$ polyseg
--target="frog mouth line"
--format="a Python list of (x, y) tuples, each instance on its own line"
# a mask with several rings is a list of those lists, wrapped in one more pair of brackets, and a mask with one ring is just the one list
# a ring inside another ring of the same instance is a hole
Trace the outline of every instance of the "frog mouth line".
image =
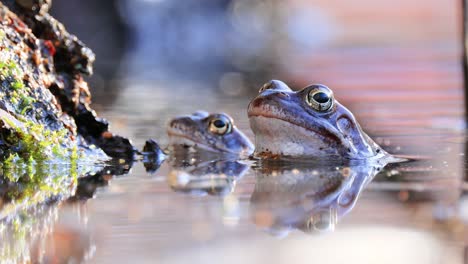
[[(170, 138), (171, 137), (181, 138), (190, 142), (193, 143), (193, 146), (202, 146), (202, 147), (213, 151), (217, 151), (217, 149), (213, 149), (213, 148), (205, 144), (203, 144), (194, 140), (194, 139), (187, 136), (181, 133), (178, 133), (177, 130), (171, 128), (167, 130), (167, 133)], [(223, 149), (222, 151), (224, 151)]]
[(294, 126), (296, 126), (306, 130), (319, 136), (325, 141), (329, 142), (330, 143), (340, 143), (342, 142), (338, 137), (333, 134), (328, 132), (324, 133), (323, 132), (318, 130), (312, 129), (309, 127), (304, 127), (295, 122), (292, 121), (285, 118), (283, 118), (277, 115), (274, 115), (258, 111), (254, 111), (250, 108), (248, 112), (248, 116), (249, 118), (256, 117), (261, 117), (270, 119), (274, 119), (285, 122)]
[(215, 152), (221, 152), (235, 154), (237, 153), (230, 151), (226, 149), (214, 148), (206, 144), (198, 142), (192, 138), (188, 137), (188, 136), (181, 133), (178, 133), (177, 129), (170, 127), (167, 131), (168, 136), (182, 138), (192, 143), (194, 147), (200, 147), (207, 150)]

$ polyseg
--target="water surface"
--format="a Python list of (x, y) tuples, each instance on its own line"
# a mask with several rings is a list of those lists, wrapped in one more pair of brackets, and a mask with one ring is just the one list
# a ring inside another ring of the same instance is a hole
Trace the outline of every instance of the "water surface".
[[(377, 174), (372, 182), (360, 184), (365, 187), (350, 208), (335, 212), (327, 207), (314, 188), (323, 187), (325, 181), (339, 180), (348, 168), (325, 167), (276, 169), (266, 169), (256, 165), (234, 179), (224, 180), (211, 176), (193, 183), (183, 176), (177, 178), (168, 163), (164, 163), (155, 174), (146, 173), (142, 164), (135, 164), (130, 174), (112, 179), (108, 187), (99, 189), (95, 198), (83, 205), (87, 212), (87, 227), (94, 238), (96, 252), (92, 262), (103, 263), (126, 260), (149, 263), (158, 258), (168, 263), (209, 262), (216, 260), (231, 263), (243, 262), (255, 263), (268, 261), (272, 263), (323, 261), (327, 263), (341, 263), (345, 260), (354, 263), (463, 263), (464, 257), (468, 199), (464, 195), (464, 133), (461, 129), (462, 97), (456, 61), (441, 52), (440, 56), (418, 58), (426, 67), (418, 68), (416, 77), (397, 61), (385, 70), (387, 76), (375, 80), (370, 76), (366, 85), (356, 83), (353, 77), (338, 79), (331, 86), (339, 100), (354, 112), (366, 131), (390, 153), (415, 157), (417, 161), (389, 165)], [(103, 112), (112, 122), (115, 130), (134, 139), (136, 145), (141, 146), (146, 139), (152, 137), (165, 144), (165, 124), (170, 117), (200, 109), (211, 111), (225, 111), (233, 116), (237, 124), (251, 139), (245, 107), (256, 92), (237, 97), (217, 92), (211, 87), (197, 87), (191, 84), (157, 83), (129, 85), (115, 105)], [(328, 71), (333, 72), (349, 71), (353, 67), (344, 67), (341, 63)], [(315, 215), (316, 228), (310, 228), (305, 220)], [(364, 66), (371, 73), (375, 70), (371, 61)], [(319, 179), (316, 175), (324, 175), (326, 179)], [(177, 184), (186, 186), (177, 190)], [(351, 167), (351, 172), (360, 170)]]

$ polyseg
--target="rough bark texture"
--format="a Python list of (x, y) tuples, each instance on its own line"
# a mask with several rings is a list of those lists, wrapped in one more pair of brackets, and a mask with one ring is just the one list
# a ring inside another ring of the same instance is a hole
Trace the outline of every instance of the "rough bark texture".
[[(74, 144), (81, 150), (85, 150), (89, 153), (96, 152), (101, 148), (109, 157), (129, 159), (133, 157), (134, 149), (128, 139), (113, 135), (108, 129), (108, 123), (103, 119), (99, 118), (90, 106), (91, 96), (87, 85), (82, 76), (92, 74), (94, 58), (94, 53), (75, 36), (67, 32), (64, 26), (47, 13), (51, 0), (1, 0), (0, 7), (0, 108), (6, 112), (0, 115), (0, 156), (6, 157), (14, 152), (27, 156), (28, 146), (22, 142), (23, 138), (22, 134), (32, 134), (36, 137), (40, 137), (42, 130), (56, 132), (55, 136), (62, 136), (58, 138), (49, 138), (56, 143), (68, 148)], [(8, 125), (9, 121), (5, 119), (14, 119), (24, 124), (21, 131)], [(99, 148), (89, 148), (90, 144), (95, 144)], [(30, 132), (35, 129), (39, 131)]]

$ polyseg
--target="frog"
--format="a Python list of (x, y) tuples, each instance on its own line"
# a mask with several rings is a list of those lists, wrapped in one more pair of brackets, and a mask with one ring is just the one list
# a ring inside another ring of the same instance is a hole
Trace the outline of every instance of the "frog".
[(254, 156), (261, 158), (315, 158), (331, 160), (364, 160), (387, 157), (390, 155), (385, 151), (365, 133), (350, 110), (338, 102), (334, 97), (333, 91), (324, 84), (311, 84), (300, 90), (294, 91), (284, 82), (277, 80), (271, 80), (261, 87), (257, 96), (249, 103), (247, 111), (251, 128), (255, 136), (255, 149)]
[(169, 123), (167, 128), (167, 132), (170, 141), (169, 145), (175, 147), (179, 146), (190, 147), (194, 147), (198, 149), (207, 150), (212, 152), (232, 154), (243, 157), (247, 157), (254, 152), (254, 146), (247, 136), (237, 128), (232, 117), (225, 113), (211, 113), (201, 110), (189, 115), (179, 116), (172, 119)]

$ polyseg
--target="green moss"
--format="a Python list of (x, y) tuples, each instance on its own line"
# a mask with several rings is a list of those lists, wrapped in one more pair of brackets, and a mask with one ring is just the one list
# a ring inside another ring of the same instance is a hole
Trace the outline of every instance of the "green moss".
[(11, 167), (19, 158), (17, 154), (18, 153), (10, 153), (7, 159), (4, 160), (3, 165), (7, 167)]
[(71, 171), (70, 169), (72, 178), (77, 180), (78, 176), (78, 161), (79, 157), (78, 150), (77, 146), (75, 145), (72, 149), (70, 157)]
[(18, 178), (15, 172), (15, 168), (17, 163), (20, 159), (17, 153), (10, 153), (8, 157), (3, 161), (3, 165), (6, 169), (5, 173), (4, 174), (5, 178), (6, 178), (11, 182), (15, 182), (19, 179)]
[[(47, 159), (62, 159), (66, 158), (67, 153), (71, 153), (72, 149), (68, 149), (63, 146), (65, 137), (66, 137), (68, 132), (65, 128), (57, 131), (52, 131), (48, 130), (41, 124), (36, 124), (32, 122), (27, 122), (26, 125), (27, 134), (22, 131), (18, 131), (19, 136), (17, 139), (22, 142), (23, 147), (22, 152), (31, 156), (34, 160), (39, 161), (43, 161)], [(52, 146), (56, 147), (54, 152), (53, 150), (54, 148)], [(53, 156), (47, 154), (56, 154)]]
[(53, 161), (58, 162), (72, 163), (77, 161), (80, 157), (76, 143), (69, 139), (68, 130), (64, 128), (59, 130), (49, 130), (44, 125), (32, 122), (23, 117), (17, 119), (0, 109), (0, 119), (12, 132), (6, 138), (6, 142), (12, 147), (9, 149), (16, 150), (7, 159), (4, 164), (8, 167), (10, 163), (14, 162), (18, 163), (19, 159), (28, 166), (40, 163)]
[[(9, 144), (17, 151), (24, 164), (33, 164), (54, 159), (61, 159), (68, 160), (71, 155), (73, 146), (68, 139), (68, 130), (62, 129), (55, 131), (51, 131), (41, 124), (35, 123), (27, 119), (26, 115), (29, 110), (33, 110), (36, 100), (33, 96), (32, 91), (23, 83), (24, 74), (19, 65), (14, 59), (15, 55), (11, 52), (6, 51), (4, 58), (8, 58), (0, 62), (0, 77), (3, 81), (3, 85), (7, 85), (11, 89), (2, 89), (0, 93), (3, 98), (8, 100), (15, 111), (18, 122), (14, 122), (9, 119), (7, 115), (1, 115), (3, 122), (7, 124), (11, 127), (12, 131), (7, 139)], [(16, 119), (12, 115), (11, 119)]]
[(20, 77), (22, 78), (24, 74), (22, 70), (18, 67), (17, 63), (13, 60), (9, 60), (8, 62), (7, 60), (7, 67), (9, 75), (12, 75), (14, 77)]
[(5, 115), (2, 119), (3, 122), (7, 124), (10, 128), (17, 128), (17, 126), (14, 121), (6, 116)]
[[(32, 109), (32, 104), (36, 100), (30, 95), (31, 91), (27, 87), (23, 80), (24, 78), (24, 73), (14, 59), (11, 59), (15, 56), (10, 53), (10, 58), (0, 62), (0, 78), (4, 83), (2, 84), (11, 88), (3, 91), (0, 95), (3, 98), (7, 98), (14, 108), (16, 113), (22, 115), (26, 114), (28, 110)], [(4, 57), (8, 57), (6, 54)]]
[(8, 71), (7, 64), (4, 62), (0, 62), (0, 77), (3, 81), (4, 80), (9, 76)]
[(36, 163), (33, 157), (31, 156), (30, 156), (27, 163), (27, 167), (26, 171), (29, 176), (30, 174), (30, 176), (32, 179), (35, 173), (35, 167)]
[(15, 97), (11, 98), (10, 97), (10, 102), (14, 104), (15, 105), (17, 105), (19, 102), (17, 98)]
[(36, 99), (32, 98), (33, 97), (24, 96), (20, 99), (22, 99), (22, 104), (25, 106), (23, 107), (30, 106), (35, 102), (36, 102)]
[(22, 88), (19, 86), (24, 86), (23, 82), (22, 80), (24, 75), (23, 71), (19, 68), (17, 64), (13, 59), (10, 59), (6, 61), (0, 61), (0, 74), (3, 80), (7, 79), (9, 77), (15, 81), (12, 82), (17, 84), (15, 84), (18, 88)]
[(14, 81), (11, 85), (14, 90), (18, 90), (26, 88), (25, 87), (23, 82), (18, 80), (14, 80)]
[(6, 62), (2, 61), (0, 61), (0, 71), (1, 69), (0, 73), (5, 76), (8, 76), (6, 69), (7, 69), (7, 65)]
[[(67, 129), (54, 130), (50, 130), (43, 125), (29, 120), (27, 115), (29, 110), (34, 110), (34, 104), (36, 101), (33, 90), (27, 87), (24, 81), (24, 73), (19, 65), (16, 61), (17, 56), (11, 51), (7, 50), (3, 50), (2, 59), (0, 62), (0, 78), (2, 81), (3, 89), (0, 90), (0, 94), (4, 101), (8, 101), (16, 113), (12, 115), (0, 113), (0, 122), (7, 124), (12, 132), (7, 138), (7, 143), (11, 146), (10, 151), (17, 153), (22, 163), (28, 167), (32, 167), (37, 163), (61, 160), (69, 161), (69, 158), (76, 159), (72, 152), (76, 144), (69, 137)], [(0, 27), (0, 32), (3, 32)]]

